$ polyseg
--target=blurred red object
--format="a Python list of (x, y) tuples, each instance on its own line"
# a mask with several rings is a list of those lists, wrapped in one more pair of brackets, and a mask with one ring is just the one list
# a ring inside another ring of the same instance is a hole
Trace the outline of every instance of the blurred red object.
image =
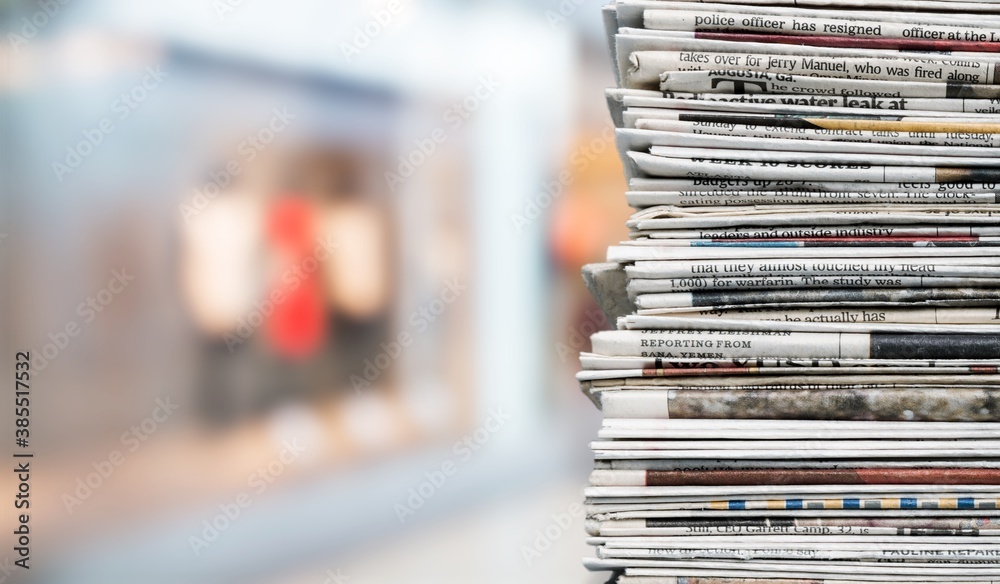
[[(274, 307), (265, 327), (268, 344), (276, 354), (292, 359), (304, 359), (316, 353), (326, 339), (326, 323), (324, 302), (320, 280), (309, 275), (316, 271), (305, 264), (319, 261), (313, 255), (316, 238), (315, 220), (317, 212), (307, 200), (294, 196), (282, 196), (271, 202), (265, 217), (266, 236), (278, 261), (271, 286)], [(305, 271), (306, 277), (300, 276)]]

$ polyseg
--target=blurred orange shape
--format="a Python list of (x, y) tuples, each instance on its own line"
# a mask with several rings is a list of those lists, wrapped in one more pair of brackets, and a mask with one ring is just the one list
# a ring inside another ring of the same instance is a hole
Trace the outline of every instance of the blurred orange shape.
[(584, 196), (576, 196), (571, 192), (557, 200), (553, 207), (551, 219), (550, 238), (553, 255), (559, 263), (575, 268), (591, 261), (602, 252), (608, 237), (608, 224), (605, 207), (593, 198)]

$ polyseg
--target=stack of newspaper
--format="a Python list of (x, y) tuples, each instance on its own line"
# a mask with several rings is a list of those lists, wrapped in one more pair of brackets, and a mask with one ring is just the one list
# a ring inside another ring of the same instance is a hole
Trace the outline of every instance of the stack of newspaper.
[(609, 249), (608, 262), (585, 267), (585, 281), (618, 330), (595, 333), (579, 377), (583, 390), (604, 412), (604, 424), (593, 447), (596, 463), (587, 492), (588, 530), (597, 555), (586, 566), (616, 572), (621, 584), (776, 582), (1000, 582), (1000, 0), (731, 0), (727, 3), (621, 0), (604, 9), (619, 87), (607, 92), (629, 188), (631, 240)]

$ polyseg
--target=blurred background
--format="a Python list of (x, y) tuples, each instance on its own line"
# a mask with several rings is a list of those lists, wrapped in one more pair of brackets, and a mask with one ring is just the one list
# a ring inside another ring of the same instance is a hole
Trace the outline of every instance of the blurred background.
[[(586, 292), (578, 270), (626, 235), (623, 181), (602, 92), (613, 82), (597, 0), (285, 0), (3, 0), (4, 53), (0, 220), (5, 378), (13, 377), (14, 353), (31, 352), (31, 570), (13, 567), (15, 474), (0, 474), (4, 503), (0, 582), (301, 584), (603, 582), (607, 575), (586, 573), (579, 560), (588, 554), (580, 506), (599, 416), (572, 379), (588, 335), (609, 326)], [(3, 441), (13, 446), (13, 392), (3, 391)]]

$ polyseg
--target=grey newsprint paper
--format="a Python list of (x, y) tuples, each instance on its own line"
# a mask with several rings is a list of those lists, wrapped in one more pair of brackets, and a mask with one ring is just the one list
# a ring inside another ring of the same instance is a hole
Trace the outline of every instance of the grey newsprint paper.
[(614, 0), (603, 11), (617, 86), (605, 92), (627, 187), (621, 202), (633, 208), (621, 241), (609, 246), (605, 262), (583, 267), (584, 280), (607, 321), (581, 353), (577, 383), (604, 418), (590, 445), (595, 463), (584, 494), (585, 528), (594, 553), (584, 563), (590, 570), (611, 571), (619, 584), (800, 584), (898, 582), (1000, 583), (1000, 0), (746, 0), (710, 1)]

